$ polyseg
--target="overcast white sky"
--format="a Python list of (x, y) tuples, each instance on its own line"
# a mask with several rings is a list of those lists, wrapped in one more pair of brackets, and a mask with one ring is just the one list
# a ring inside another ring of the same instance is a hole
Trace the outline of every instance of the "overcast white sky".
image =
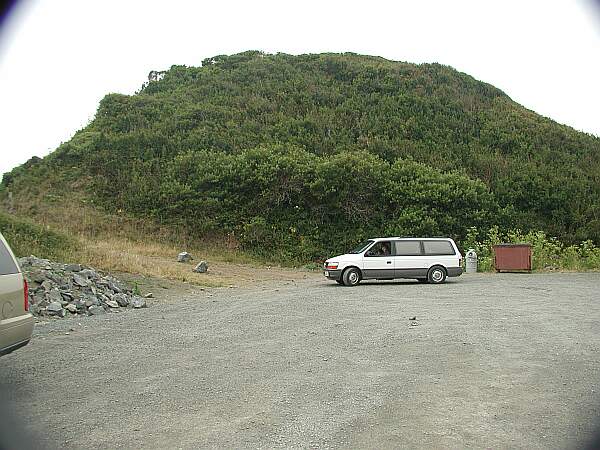
[(150, 70), (164, 70), (174, 64), (197, 65), (206, 57), (254, 49), (269, 52), (301, 53), (350, 51), (410, 62), (437, 62), (449, 65), (500, 88), (516, 101), (539, 113), (583, 131), (600, 135), (600, 15), (587, 0), (409, 1), (251, 1), (217, 0), (213, 1), (25, 0), (16, 7), (0, 33), (0, 175), (35, 155), (43, 157), (92, 119), (101, 98), (108, 92), (131, 94), (141, 86)]

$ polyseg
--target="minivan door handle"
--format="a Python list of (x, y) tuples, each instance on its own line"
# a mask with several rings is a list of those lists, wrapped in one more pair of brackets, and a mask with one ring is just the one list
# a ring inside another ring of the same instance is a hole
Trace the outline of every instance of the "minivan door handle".
[(391, 261), (388, 261), (385, 263), (390, 264), (391, 264)]

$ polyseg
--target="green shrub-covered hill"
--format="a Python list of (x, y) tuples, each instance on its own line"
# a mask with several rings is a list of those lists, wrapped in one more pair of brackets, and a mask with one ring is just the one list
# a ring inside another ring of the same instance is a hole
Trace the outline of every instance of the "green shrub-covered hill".
[(34, 192), (41, 186), (50, 186), (56, 196), (77, 188), (99, 207), (186, 228), (195, 235), (231, 235), (252, 252), (294, 259), (317, 258), (343, 249), (364, 237), (379, 235), (447, 235), (462, 239), (470, 226), (485, 229), (497, 225), (504, 229), (541, 230), (568, 243), (588, 240), (600, 242), (600, 139), (547, 119), (516, 103), (498, 89), (441, 64), (412, 64), (353, 54), (269, 55), (251, 50), (242, 54), (205, 59), (200, 67), (175, 66), (163, 73), (157, 73), (134, 95), (108, 94), (100, 103), (95, 119), (47, 157), (33, 160), (3, 176), (3, 191)]

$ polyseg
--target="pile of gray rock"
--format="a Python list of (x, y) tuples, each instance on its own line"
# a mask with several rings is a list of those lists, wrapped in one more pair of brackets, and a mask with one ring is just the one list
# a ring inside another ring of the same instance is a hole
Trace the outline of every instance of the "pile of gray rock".
[(30, 256), (19, 259), (21, 268), (28, 282), (30, 310), (35, 316), (48, 316), (65, 317), (69, 315), (95, 315), (116, 312), (125, 308), (146, 308), (146, 299), (135, 293), (131, 287), (111, 275), (102, 274), (92, 268), (83, 266), (79, 264), (64, 264)]

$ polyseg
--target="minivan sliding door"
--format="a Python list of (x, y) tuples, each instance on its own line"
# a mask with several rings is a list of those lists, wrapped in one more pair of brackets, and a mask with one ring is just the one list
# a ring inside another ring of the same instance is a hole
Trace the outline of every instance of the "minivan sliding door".
[(427, 269), (422, 253), (422, 249), (421, 242), (417, 240), (399, 240), (394, 242), (395, 251), (394, 254), (395, 278), (423, 278), (427, 276)]

